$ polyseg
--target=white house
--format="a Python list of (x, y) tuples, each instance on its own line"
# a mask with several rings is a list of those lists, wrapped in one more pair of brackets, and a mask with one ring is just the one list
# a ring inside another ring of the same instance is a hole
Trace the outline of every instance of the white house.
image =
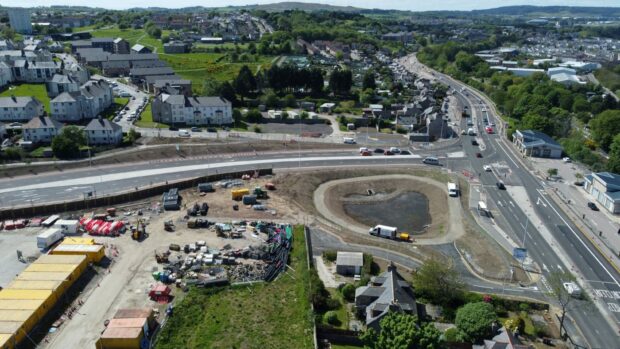
[(42, 115), (44, 111), (43, 104), (33, 97), (20, 97), (13, 96), (9, 97), (0, 97), (0, 121), (14, 122), (15, 121), (27, 121), (35, 117)]
[(90, 121), (90, 122), (84, 129), (89, 145), (116, 145), (122, 142), (123, 135), (121, 126), (106, 119), (100, 117)]
[(47, 144), (51, 143), (52, 139), (59, 134), (62, 127), (63, 127), (62, 123), (45, 116), (40, 116), (32, 119), (22, 127), (23, 133), (22, 139), (25, 141), (32, 142), (33, 144), (40, 143)]
[(229, 101), (221, 97), (188, 97), (184, 95), (172, 95), (161, 93), (155, 97), (152, 103), (152, 109), (153, 121), (169, 124), (202, 125), (220, 125), (232, 123), (232, 106)]
[(113, 103), (113, 94), (111, 86), (106, 82), (102, 80), (95, 81), (91, 80), (81, 86), (78, 91), (62, 92), (50, 101), (51, 116), (56, 120), (75, 122), (82, 120), (89, 120), (95, 118)]

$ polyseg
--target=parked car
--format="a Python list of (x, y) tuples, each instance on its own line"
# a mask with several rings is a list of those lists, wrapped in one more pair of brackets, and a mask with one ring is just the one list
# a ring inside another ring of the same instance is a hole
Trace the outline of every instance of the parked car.
[(395, 147), (390, 147), (389, 151), (395, 154), (397, 154), (401, 153), (401, 150), (399, 148)]
[(402, 151), (401, 151), (400, 155), (412, 155), (410, 151), (404, 150)]
[(371, 156), (371, 152), (367, 150), (361, 152), (361, 156)]
[(368, 152), (369, 152), (369, 149), (366, 147), (360, 147), (359, 149), (359, 153)]
[(476, 141), (478, 140), (473, 139), (471, 142), (471, 143), (473, 146), (477, 146), (480, 144)]
[(573, 184), (576, 186), (584, 186), (584, 181), (575, 181)]
[(201, 132), (202, 130), (201, 128), (197, 127), (191, 127), (191, 131), (194, 132)]
[(476, 155), (477, 158), (482, 158), (483, 157), (481, 153), (479, 152), (477, 152)]
[(380, 154), (384, 153), (384, 150), (380, 148), (376, 148), (375, 150), (374, 148), (374, 153), (380, 153)]
[(588, 202), (587, 204), (588, 208), (589, 208), (594, 211), (598, 211), (599, 210), (597, 206), (592, 202)]
[(492, 171), (492, 167), (489, 165), (485, 165), (484, 164), (483, 169), (486, 172), (490, 172)]
[(173, 131), (178, 131), (179, 129), (177, 127), (171, 126), (168, 128), (168, 130)]
[(385, 154), (383, 155), (390, 156), (395, 154), (389, 150), (387, 150), (383, 153)]
[(500, 181), (496, 183), (497, 188), (501, 190), (505, 190), (506, 189), (505, 184), (501, 181)]
[(207, 132), (213, 133), (217, 133), (217, 130), (215, 128), (209, 127), (211, 128), (207, 128)]

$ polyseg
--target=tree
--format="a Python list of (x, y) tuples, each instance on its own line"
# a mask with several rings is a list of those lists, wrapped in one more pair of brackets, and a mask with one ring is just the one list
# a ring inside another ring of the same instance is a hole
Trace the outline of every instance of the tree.
[(16, 32), (11, 28), (7, 26), (5, 26), (0, 35), (1, 36), (7, 39), (12, 40), (15, 38)]
[(235, 126), (239, 126), (241, 124), (242, 120), (242, 113), (237, 109), (233, 109), (232, 115), (233, 121)]
[(433, 324), (429, 323), (418, 325), (418, 320), (416, 316), (397, 312), (390, 312), (380, 320), (380, 333), (371, 328), (363, 332), (360, 337), (364, 343), (364, 348), (371, 349), (440, 349), (442, 344), (441, 333)]
[(127, 136), (127, 142), (130, 144), (134, 144), (137, 139), (141, 136), (139, 132), (138, 132), (133, 128), (132, 128), (128, 131)]
[(351, 88), (352, 84), (352, 74), (350, 70), (346, 69), (337, 68), (331, 73), (329, 81), (329, 85), (333, 93), (339, 95), (344, 95), (348, 94)]
[(349, 302), (353, 302), (355, 297), (355, 287), (353, 284), (349, 284), (347, 283), (342, 287), (341, 292), (345, 300), (347, 300)]
[(67, 126), (61, 129), (61, 133), (52, 139), (52, 152), (59, 158), (77, 158), (80, 154), (80, 147), (86, 144), (86, 138), (82, 130), (75, 126)]
[(528, 113), (523, 117), (522, 122), (522, 129), (534, 130), (542, 132), (549, 135), (553, 135), (553, 124), (550, 119), (540, 115), (532, 113)]
[(247, 97), (251, 92), (256, 90), (256, 81), (254, 76), (247, 65), (244, 65), (240, 70), (234, 82), (234, 88), (237, 93), (243, 97)]
[(293, 108), (297, 107), (297, 101), (294, 95), (290, 94), (286, 94), (288, 95), (284, 96), (284, 104), (288, 107)]
[(555, 168), (549, 168), (547, 171), (549, 177), (557, 176), (558, 172), (559, 171)]
[(594, 119), (592, 119), (589, 124), (592, 133), (592, 137), (604, 151), (609, 151), (613, 138), (620, 133), (620, 110), (607, 110), (597, 115)]
[(473, 303), (469, 303), (457, 310), (455, 323), (460, 332), (462, 333), (465, 340), (473, 342), (477, 342), (491, 335), (492, 331), (492, 326), (497, 320), (497, 316), (491, 304), (486, 302), (477, 302)]
[(609, 159), (607, 163), (607, 171), (614, 173), (620, 173), (620, 133), (614, 137), (610, 147), (609, 155)]
[(219, 87), (218, 91), (220, 96), (230, 101), (233, 106), (237, 106), (238, 105), (238, 101), (237, 99), (235, 90), (231, 84), (228, 81), (224, 81)]
[(362, 84), (362, 90), (372, 89), (372, 90), (376, 89), (376, 84), (374, 72), (370, 70), (369, 70), (364, 74)]
[(560, 335), (566, 334), (564, 327), (564, 323), (567, 313), (573, 309), (577, 303), (574, 302), (574, 297), (568, 292), (564, 286), (564, 283), (574, 281), (575, 277), (570, 273), (562, 271), (553, 271), (548, 275), (547, 279), (550, 290), (548, 295), (555, 300), (560, 309)]
[(446, 306), (461, 298), (463, 293), (464, 285), (460, 277), (453, 264), (445, 263), (435, 259), (430, 259), (423, 264), (414, 275), (413, 280), (413, 285), (415, 290), (430, 301), (438, 305)]
[(250, 123), (257, 123), (261, 121), (262, 119), (262, 114), (256, 109), (252, 109), (246, 113), (246, 120)]
[(337, 315), (337, 312), (333, 311), (328, 311), (324, 314), (323, 318), (325, 322), (331, 325), (338, 325), (340, 322)]

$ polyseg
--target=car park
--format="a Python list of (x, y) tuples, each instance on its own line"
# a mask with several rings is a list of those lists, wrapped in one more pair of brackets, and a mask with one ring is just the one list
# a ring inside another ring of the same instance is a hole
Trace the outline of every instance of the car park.
[(587, 204), (588, 208), (589, 208), (594, 211), (598, 211), (599, 210), (597, 206), (592, 202), (588, 202)]

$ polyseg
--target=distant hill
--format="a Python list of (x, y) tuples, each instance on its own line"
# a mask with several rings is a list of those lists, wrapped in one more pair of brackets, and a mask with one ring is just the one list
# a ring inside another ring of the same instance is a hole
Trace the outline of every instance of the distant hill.
[(495, 15), (523, 16), (534, 17), (561, 17), (565, 16), (580, 17), (620, 17), (620, 7), (584, 7), (562, 6), (527, 6), (508, 6), (490, 9), (480, 10), (475, 10), (471, 11), (472, 14)]
[(248, 10), (263, 10), (269, 12), (280, 12), (290, 10), (299, 10), (311, 12), (320, 11), (354, 12), (359, 12), (364, 9), (350, 6), (338, 6), (326, 4), (298, 2), (279, 2), (281, 3), (262, 4), (239, 6), (233, 6), (214, 8), (218, 10), (239, 10), (243, 9)]

